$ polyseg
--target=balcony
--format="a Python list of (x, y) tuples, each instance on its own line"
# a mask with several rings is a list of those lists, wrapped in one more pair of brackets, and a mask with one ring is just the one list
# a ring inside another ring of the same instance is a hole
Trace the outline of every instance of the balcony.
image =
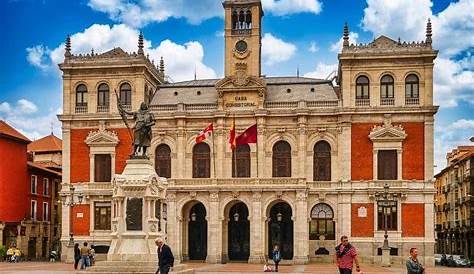
[(419, 105), (419, 98), (405, 98), (405, 104), (408, 105)]
[(102, 113), (109, 112), (109, 106), (107, 105), (98, 105), (97, 108), (97, 112)]
[(83, 105), (76, 105), (75, 108), (75, 113), (87, 113), (88, 109), (88, 108), (87, 104)]
[(234, 35), (251, 35), (252, 31), (252, 29), (232, 29), (231, 34)]
[(370, 99), (356, 99), (355, 104), (357, 106), (370, 106)]
[(381, 98), (381, 105), (384, 106), (389, 106), (394, 105), (395, 101), (394, 98)]
[(307, 181), (301, 178), (281, 177), (277, 178), (212, 178), (196, 178), (174, 179), (168, 179), (169, 186), (190, 186), (200, 188), (207, 186), (213, 186), (217, 185), (228, 186), (230, 185), (235, 186), (244, 186), (248, 188), (255, 186), (282, 186), (282, 187), (290, 185), (298, 186), (299, 185), (306, 185)]

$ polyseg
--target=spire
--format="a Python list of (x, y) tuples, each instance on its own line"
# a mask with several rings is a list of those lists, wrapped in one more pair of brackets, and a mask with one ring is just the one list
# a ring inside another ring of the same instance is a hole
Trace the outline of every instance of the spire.
[(346, 22), (344, 26), (343, 35), (343, 48), (348, 47), (349, 45), (349, 30), (347, 22)]
[(143, 34), (140, 30), (140, 32), (138, 40), (138, 52), (136, 52), (140, 55), (144, 55), (143, 46)]
[(299, 77), (299, 65), (297, 65), (296, 75), (298, 79)]
[(195, 64), (194, 76), (194, 80), (197, 80), (197, 71), (196, 66)]
[(164, 75), (165, 67), (163, 58), (161, 55), (159, 70), (162, 76), (164, 77), (165, 73)]
[(426, 41), (425, 39), (426, 44), (430, 45), (431, 47), (432, 41), (432, 32), (431, 21), (429, 17), (428, 19), (426, 29)]
[(70, 35), (68, 35), (66, 39), (65, 46), (65, 51), (64, 55), (66, 58), (71, 57), (71, 42)]

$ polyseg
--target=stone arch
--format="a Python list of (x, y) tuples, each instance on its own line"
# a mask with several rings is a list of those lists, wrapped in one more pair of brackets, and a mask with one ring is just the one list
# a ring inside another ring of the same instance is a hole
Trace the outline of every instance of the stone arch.
[(331, 148), (331, 153), (337, 153), (338, 149), (337, 142), (337, 136), (331, 133), (325, 132), (323, 133), (314, 133), (309, 136), (306, 149), (307, 151), (312, 153), (314, 147), (316, 143), (320, 141), (324, 141), (328, 142)]
[(120, 88), (122, 84), (126, 83), (130, 85), (132, 91), (132, 95), (133, 94), (136, 88), (133, 81), (127, 79), (123, 79), (121, 80), (117, 83), (116, 87), (115, 87), (118, 92), (120, 91)]
[(167, 135), (164, 136), (158, 136), (153, 138), (151, 142), (151, 146), (150, 149), (154, 152), (157, 146), (161, 144), (165, 144), (169, 146), (171, 150), (172, 156), (173, 159), (173, 153), (175, 158), (176, 156), (176, 140), (173, 138)]
[[(199, 234), (204, 234), (201, 236), (205, 236), (205, 242), (199, 242), (200, 246), (205, 246), (205, 253), (207, 256), (208, 240), (208, 226), (209, 206), (205, 199), (197, 198), (198, 197), (192, 198), (188, 196), (181, 199), (178, 203), (179, 215), (182, 219), (180, 231), (181, 237), (181, 253), (184, 260), (193, 259), (193, 254), (190, 258), (190, 246), (189, 246), (192, 235), (189, 235), (189, 231), (194, 228), (190, 228), (191, 217), (190, 219), (191, 210), (196, 206), (200, 204), (204, 207), (205, 213), (205, 231)], [(203, 225), (201, 222), (200, 229)]]
[[(270, 211), (272, 206), (280, 202), (284, 202), (288, 203), (292, 211), (292, 213), (295, 214), (296, 210), (296, 206), (294, 200), (288, 197), (279, 197), (275, 195), (270, 195), (272, 196), (267, 197), (262, 204), (264, 209), (265, 218), (268, 218)], [(292, 217), (294, 219), (295, 217), (293, 214)]]
[(109, 93), (114, 91), (112, 91), (112, 86), (110, 82), (111, 81), (105, 80), (100, 80), (98, 81), (97, 81), (94, 88), (94, 92), (96, 92), (97, 94), (98, 88), (101, 84), (107, 84), (109, 88)]
[(82, 84), (86, 86), (88, 94), (90, 91), (88, 83), (82, 80), (78, 80), (80, 81), (76, 81), (73, 85), (73, 87), (72, 91), (75, 93), (78, 86)]
[(235, 198), (231, 196), (233, 195), (227, 195), (222, 199), (220, 203), (220, 208), (222, 208), (222, 209), (219, 214), (219, 219), (225, 220), (223, 219), (227, 218), (228, 212), (228, 211), (231, 207), (237, 203), (241, 202), (245, 204), (249, 210), (249, 219), (251, 216), (251, 210), (250, 212), (251, 204), (251, 200), (246, 197), (239, 195), (240, 196)]
[[(250, 218), (251, 208), (249, 202), (241, 197), (233, 198), (235, 197), (227, 197), (223, 203), (223, 208), (220, 220), (222, 220), (222, 255), (223, 261), (238, 260), (248, 260), (250, 255), (250, 247), (251, 245), (250, 236), (251, 216)], [(233, 208), (237, 213), (240, 212), (240, 220), (237, 215), (237, 220), (231, 217)], [(243, 214), (247, 214), (247, 218), (242, 218)], [(243, 204), (244, 208), (238, 207), (238, 206)]]
[(411, 74), (413, 74), (417, 76), (421, 87), (421, 83), (424, 82), (423, 79), (422, 74), (419, 72), (415, 70), (409, 70), (405, 72), (403, 76), (403, 82), (405, 82), (406, 78)]
[(278, 245), (283, 259), (288, 260), (293, 259), (295, 248), (294, 224), (296, 217), (296, 212), (292, 204), (282, 197), (277, 197), (277, 199), (271, 201), (267, 204), (265, 209), (266, 213), (265, 232), (265, 244), (266, 250), (265, 254), (269, 257), (271, 257), (271, 253), (273, 249), (274, 245)]
[(268, 152), (272, 152), (273, 148), (274, 145), (279, 141), (285, 141), (289, 143), (291, 148), (292, 154), (297, 151), (298, 151), (298, 143), (296, 138), (294, 135), (287, 132), (283, 132), (285, 133), (274, 133), (269, 136), (267, 140), (266, 145), (265, 151)]
[(377, 84), (380, 85), (381, 80), (383, 76), (388, 75), (390, 76), (394, 79), (394, 83), (398, 82), (401, 79), (397, 79), (399, 78), (391, 71), (384, 71), (380, 73), (379, 72), (377, 79)]
[(351, 84), (352, 82), (354, 86), (356, 83), (357, 78), (361, 76), (364, 76), (368, 78), (369, 80), (369, 85), (371, 85), (374, 81), (373, 77), (367, 72), (359, 72), (355, 74), (353, 78)]

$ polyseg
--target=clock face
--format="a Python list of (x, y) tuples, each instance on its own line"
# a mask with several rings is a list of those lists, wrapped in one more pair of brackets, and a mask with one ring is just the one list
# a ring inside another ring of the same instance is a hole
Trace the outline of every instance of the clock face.
[(246, 51), (247, 49), (247, 43), (243, 40), (241, 40), (236, 43), (235, 47), (238, 52), (242, 52), (241, 53)]

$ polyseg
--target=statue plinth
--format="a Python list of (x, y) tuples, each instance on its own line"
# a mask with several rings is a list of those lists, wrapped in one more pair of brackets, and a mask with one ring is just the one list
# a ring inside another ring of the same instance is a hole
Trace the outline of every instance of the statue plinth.
[(112, 242), (107, 257), (108, 261), (157, 261), (156, 247), (154, 240), (158, 237), (166, 238), (165, 231), (165, 224), (162, 217), (162, 204), (165, 198), (167, 182), (166, 179), (158, 176), (150, 160), (146, 159), (134, 158), (127, 161), (123, 173), (114, 175), (112, 182), (113, 189), (112, 204)]

